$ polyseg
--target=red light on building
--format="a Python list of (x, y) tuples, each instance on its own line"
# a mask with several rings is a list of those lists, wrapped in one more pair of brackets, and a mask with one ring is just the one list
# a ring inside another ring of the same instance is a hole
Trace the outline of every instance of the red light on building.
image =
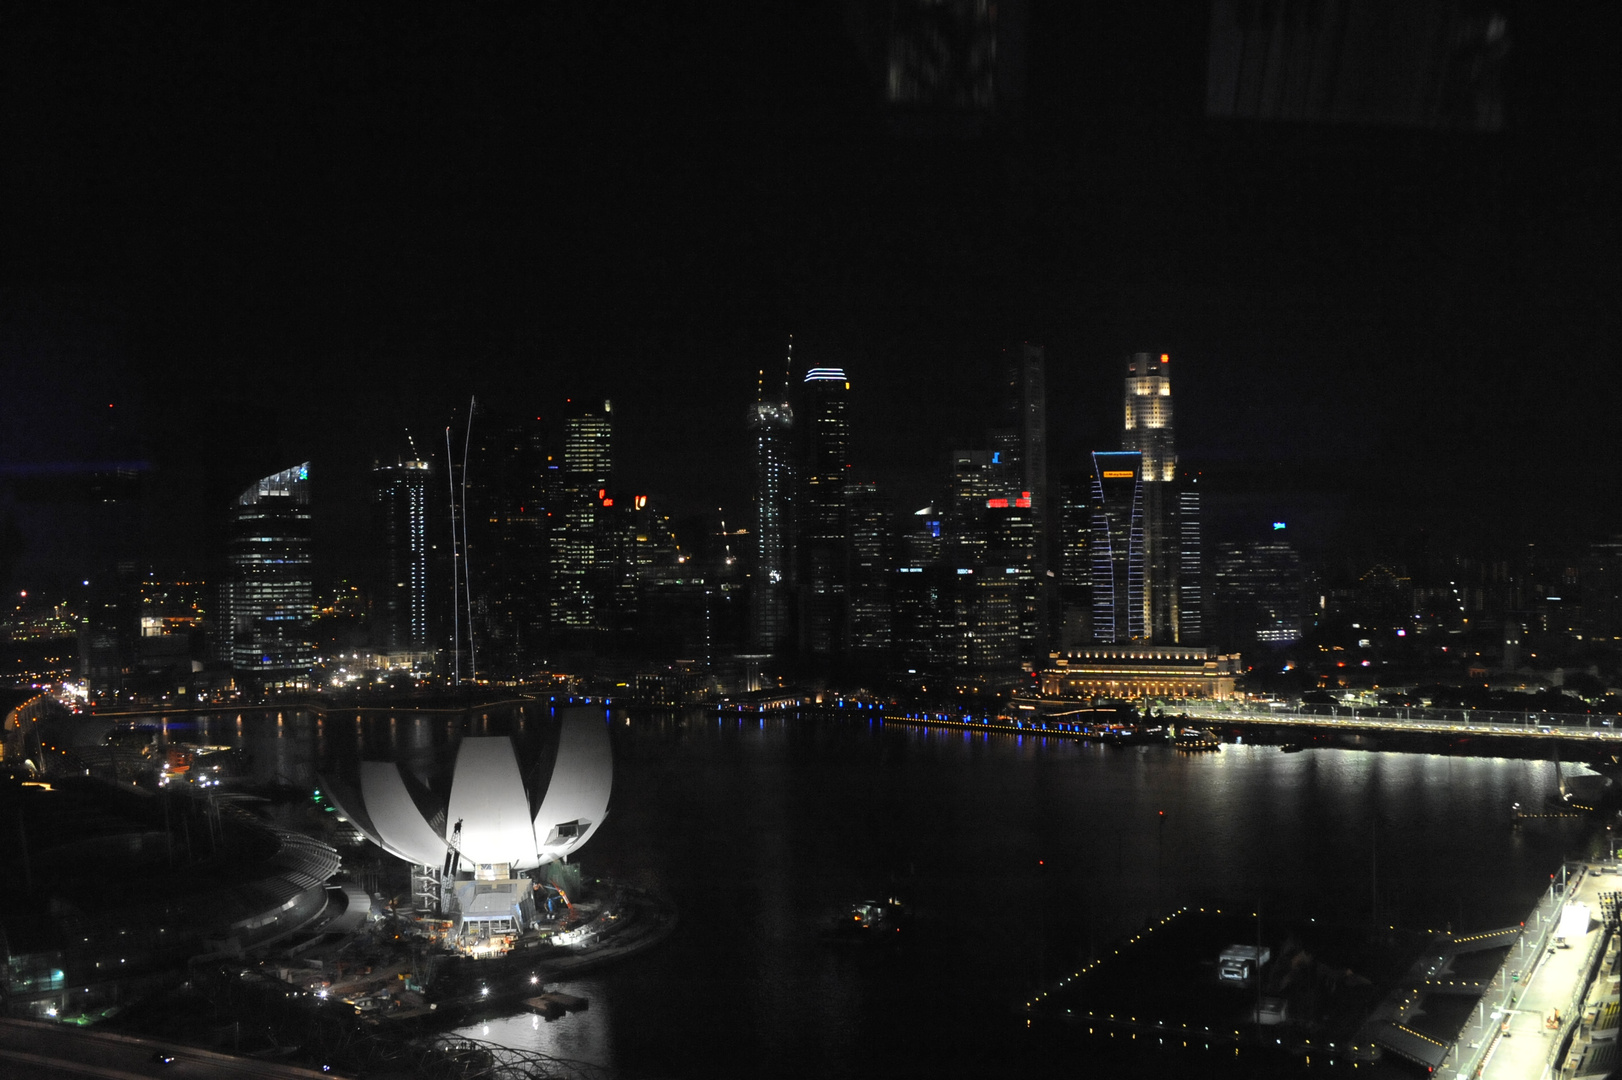
[(615, 501), (611, 498), (604, 498), (601, 504), (605, 507), (612, 507)]
[(634, 497), (634, 508), (640, 510), (646, 507), (648, 497), (644, 495), (639, 495)]
[(1169, 354), (1162, 354), (1159, 360), (1163, 363), (1169, 363)]
[(1006, 498), (995, 498), (988, 499), (986, 504), (988, 508), (1005, 508), (1009, 506), (1009, 500)]

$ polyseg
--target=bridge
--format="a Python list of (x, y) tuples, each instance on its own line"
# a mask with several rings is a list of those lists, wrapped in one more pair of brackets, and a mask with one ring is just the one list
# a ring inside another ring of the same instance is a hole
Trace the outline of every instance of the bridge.
[(1577, 743), (1604, 753), (1622, 754), (1622, 718), (1591, 714), (1562, 714), (1464, 709), (1295, 705), (1283, 708), (1263, 704), (1193, 700), (1165, 706), (1168, 712), (1183, 713), (1200, 722), (1277, 729), (1289, 728), (1364, 734), (1427, 735), (1449, 738), (1486, 737), (1508, 740), (1558, 740)]

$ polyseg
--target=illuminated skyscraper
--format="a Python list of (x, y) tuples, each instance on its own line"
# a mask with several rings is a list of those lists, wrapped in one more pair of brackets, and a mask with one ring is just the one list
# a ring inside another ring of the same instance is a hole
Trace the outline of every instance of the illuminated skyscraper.
[(852, 659), (875, 661), (888, 657), (893, 641), (893, 540), (890, 526), (891, 510), (875, 482), (851, 483), (847, 489), (848, 537), (848, 618), (845, 643)]
[[(1174, 433), (1169, 354), (1139, 353), (1130, 358), (1125, 382), (1123, 450), (1140, 453), (1142, 461), (1145, 557), (1145, 640), (1173, 643), (1194, 641), (1200, 634), (1199, 568), (1199, 493), (1193, 485), (1179, 483)], [(1185, 605), (1189, 608), (1186, 626), (1182, 615)]]
[(847, 403), (849, 384), (842, 368), (811, 368), (804, 377), (806, 457), (799, 514), (800, 597), (801, 652), (812, 658), (829, 659), (842, 655), (846, 613), (847, 536), (846, 492), (848, 481), (850, 437)]
[(314, 658), (311, 629), (313, 596), (309, 462), (267, 476), (248, 487), (236, 500), (230, 554), (230, 576), (223, 591), (226, 620), (232, 643), (232, 663), (238, 678), (253, 688), (307, 687)]
[(1175, 480), (1177, 459), (1175, 450), (1170, 376), (1169, 355), (1139, 352), (1130, 357), (1126, 381), (1123, 450), (1139, 452), (1142, 456), (1142, 479), (1147, 483)]
[(1146, 484), (1142, 479), (1142, 455), (1136, 452), (1094, 452), (1089, 547), (1092, 559), (1092, 631), (1095, 642), (1124, 642), (1145, 639), (1148, 622), (1145, 581), (1146, 564), (1144, 514)]
[(747, 423), (755, 444), (754, 509), (754, 559), (752, 590), (751, 633), (752, 647), (760, 653), (773, 653), (784, 647), (790, 638), (793, 577), (793, 506), (794, 472), (792, 462), (793, 412), (789, 402), (761, 400), (750, 405)]
[(565, 631), (590, 629), (595, 623), (595, 588), (599, 571), (612, 570), (599, 564), (609, 554), (601, 533), (607, 522), (603, 511), (611, 508), (612, 448), (612, 404), (605, 399), (600, 406), (576, 406), (564, 419), (556, 507), (553, 511), (552, 587), (551, 600), (554, 627)]
[(425, 653), (430, 649), (428, 576), (429, 550), (427, 527), (428, 484), (431, 473), (428, 461), (402, 460), (395, 464), (376, 466), (373, 471), (373, 496), (377, 516), (380, 573), (374, 587), (378, 647), (390, 653)]

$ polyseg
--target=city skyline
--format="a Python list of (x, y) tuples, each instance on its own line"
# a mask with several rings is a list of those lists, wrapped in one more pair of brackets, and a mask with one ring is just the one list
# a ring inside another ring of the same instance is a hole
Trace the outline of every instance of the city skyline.
[[(1257, 517), (1289, 517), (1299, 536), (1376, 549), (1395, 520), (1448, 541), (1515, 542), (1622, 530), (1611, 500), (1586, 500), (1580, 476), (1538, 468), (1533, 448), (1562, 443), (1597, 476), (1617, 471), (1616, 329), (1602, 285), (1616, 270), (1614, 173), (1585, 17), (1512, 10), (1499, 108), (1483, 127), (1397, 117), (1270, 119), (1265, 105), (1211, 104), (1228, 46), (1198, 4), (1067, 13), (1038, 4), (1017, 17), (1035, 31), (997, 63), (1029, 78), (975, 129), (914, 124), (869, 82), (863, 32), (791, 5), (763, 8), (762, 21), (655, 17), (652, 39), (581, 13), (531, 13), (496, 45), (450, 17), (404, 28), (354, 12), (235, 38), (230, 19), (186, 33), (137, 20), (102, 25), (35, 8), (7, 47), (21, 87), (0, 289), (0, 337), (11, 381), (0, 424), (8, 506), (23, 536), (65, 520), (66, 542), (90, 546), (83, 520), (45, 513), (34, 490), (112, 463), (135, 467), (148, 488), (151, 548), (189, 570), (224, 534), (215, 508), (250, 478), (307, 458), (322, 469), (317, 500), (362, 496), (372, 454), (391, 455), (401, 425), (425, 436), (449, 422), (447, 401), (613, 397), (622, 414), (620, 473), (680, 514), (720, 505), (741, 521), (751, 477), (733, 417), (755, 397), (755, 371), (775, 369), (790, 332), (805, 363), (853, 372), (855, 453), (904, 502), (982, 420), (976, 399), (998, 393), (985, 359), (1019, 340), (1045, 345), (1052, 461), (1076, 463), (1106, 442), (1119, 401), (1101, 383), (1123, 356), (1146, 347), (1176, 358), (1180, 390), (1203, 407), (1179, 417), (1179, 452), (1215, 498), (1225, 483), (1243, 490)], [(662, 34), (718, 61), (688, 68), (646, 43)], [(1553, 406), (1548, 372), (1559, 366), (1589, 388)], [(907, 111), (930, 100), (909, 60), (900, 65)], [(536, 40), (571, 44), (548, 66), (525, 51)], [(342, 547), (348, 530), (329, 515), (317, 545)], [(412, 55), (435, 55), (433, 71), (411, 76)]]

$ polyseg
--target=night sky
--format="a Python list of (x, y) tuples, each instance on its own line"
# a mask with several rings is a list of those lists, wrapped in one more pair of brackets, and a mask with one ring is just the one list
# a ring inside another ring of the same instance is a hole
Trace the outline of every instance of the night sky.
[[(729, 5), (545, 4), (513, 9), (29, 4), (9, 8), (0, 47), (5, 132), (0, 213), (0, 462), (9, 477), (115, 460), (146, 462), (146, 549), (162, 569), (208, 569), (220, 555), (229, 500), (256, 476), (311, 458), (330, 568), (353, 556), (371, 459), (397, 453), (405, 425), (431, 444), (469, 395), (550, 416), (565, 396), (613, 396), (620, 478), (677, 514), (718, 507), (745, 518), (749, 471), (742, 416), (759, 368), (779, 372), (790, 332), (801, 363), (844, 365), (852, 381), (857, 475), (882, 481), (903, 509), (928, 501), (947, 451), (992, 424), (997, 351), (1025, 339), (1047, 345), (1053, 462), (1078, 469), (1087, 449), (1117, 449), (1123, 358), (1135, 348), (1171, 353), (1181, 458), (1207, 476), (1217, 531), (1289, 515), (1303, 544), (1381, 550), (1424, 532), (1463, 546), (1594, 537), (1622, 527), (1617, 508), (1619, 97), (1604, 3), (1493, 5), (1508, 21), (1501, 131), (1440, 130), (1399, 124), (1311, 124), (1206, 118), (1208, 8), (1202, 4), (1009, 3), (1004, 59), (1016, 76), (997, 115), (976, 126), (896, 114), (882, 103), (886, 3), (747, 2)], [(50, 562), (28, 536), (16, 580)]]

